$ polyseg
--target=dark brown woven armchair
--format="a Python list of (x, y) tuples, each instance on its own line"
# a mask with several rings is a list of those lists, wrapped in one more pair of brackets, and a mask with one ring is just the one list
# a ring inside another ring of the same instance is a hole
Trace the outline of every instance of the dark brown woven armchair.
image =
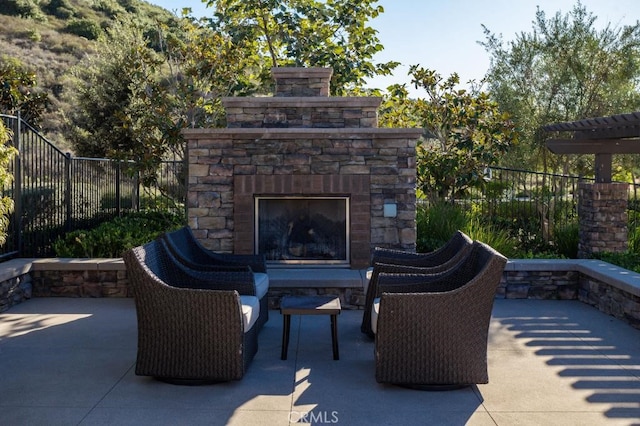
[(381, 273), (378, 282), (381, 297), (374, 307), (376, 378), (378, 382), (422, 387), (461, 386), (488, 382), (487, 359), (487, 342), (489, 325), (495, 294), (503, 273), (507, 259), (490, 247), (480, 242), (475, 242), (468, 257), (453, 268), (443, 272), (430, 275)]
[(257, 351), (257, 328), (255, 324), (259, 310), (259, 300), (254, 296), (241, 296), (235, 288), (252, 285), (251, 271), (239, 272), (202, 273), (182, 269), (175, 266), (156, 240), (143, 246), (129, 250), (123, 256), (135, 300), (138, 325), (138, 345), (136, 369), (136, 375), (151, 376), (175, 383), (193, 384), (241, 379)]
[(248, 270), (253, 272), (254, 287), (251, 293), (246, 294), (256, 295), (260, 301), (260, 316), (258, 320), (258, 330), (262, 329), (269, 317), (268, 300), (269, 278), (266, 272), (266, 261), (264, 255), (239, 255), (223, 253), (217, 253), (207, 249), (196, 239), (189, 227), (185, 226), (175, 231), (163, 234), (158, 238), (175, 260), (190, 269), (201, 271), (215, 271), (224, 270), (231, 271), (235, 270), (242, 271)]
[(175, 231), (164, 233), (161, 237), (166, 241), (169, 248), (175, 253), (179, 254), (184, 261), (189, 262), (193, 264), (225, 266), (250, 266), (253, 272), (263, 273), (267, 272), (265, 255), (248, 255), (215, 252), (204, 247), (195, 237), (190, 227), (186, 226)]
[(447, 243), (436, 251), (425, 253), (416, 253), (390, 249), (378, 248), (374, 249), (372, 260), (373, 270), (369, 273), (370, 277), (365, 299), (365, 303), (361, 327), (362, 332), (373, 338), (374, 336), (371, 326), (371, 311), (374, 299), (379, 296), (378, 285), (378, 277), (380, 273), (406, 273), (431, 274), (446, 270), (454, 266), (469, 253), (473, 242), (463, 231), (457, 231)]

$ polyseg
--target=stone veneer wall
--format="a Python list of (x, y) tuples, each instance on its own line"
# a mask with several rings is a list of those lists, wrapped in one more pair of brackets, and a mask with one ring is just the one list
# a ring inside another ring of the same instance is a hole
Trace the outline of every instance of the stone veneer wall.
[(587, 183), (583, 182), (578, 185), (580, 194), (578, 210), (579, 220), (579, 233), (578, 258), (591, 258), (594, 253), (609, 252), (623, 252), (627, 250), (628, 246), (627, 216), (628, 184), (624, 183)]
[[(414, 251), (416, 246), (416, 172), (415, 145), (422, 133), (421, 129), (377, 129), (377, 110), (382, 99), (374, 97), (329, 97), (329, 86), (332, 70), (324, 68), (274, 68), (272, 72), (276, 84), (275, 97), (249, 97), (223, 98), (222, 102), (227, 114), (227, 129), (186, 129), (183, 133), (187, 141), (189, 161), (188, 210), (189, 224), (202, 244), (212, 250), (242, 254), (254, 253), (255, 240), (255, 218), (254, 197), (259, 196), (346, 196), (350, 203), (350, 266), (356, 270), (368, 266), (373, 247), (380, 246)], [(394, 204), (398, 215), (384, 214), (384, 204)]]
[[(415, 250), (415, 184), (416, 180), (415, 157), (415, 145), (420, 129), (276, 129), (243, 129), (192, 129), (184, 132), (189, 145), (189, 224), (203, 245), (213, 250), (240, 253), (253, 253), (254, 235), (254, 195), (342, 195), (351, 197), (351, 267), (358, 268), (368, 267), (372, 248), (378, 246)], [(398, 213), (396, 217), (384, 217), (384, 203), (396, 204)]]

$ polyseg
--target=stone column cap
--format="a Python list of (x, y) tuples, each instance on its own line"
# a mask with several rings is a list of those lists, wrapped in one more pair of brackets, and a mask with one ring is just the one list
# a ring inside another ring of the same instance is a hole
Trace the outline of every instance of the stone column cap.
[(285, 78), (323, 78), (330, 79), (333, 73), (333, 69), (329, 67), (274, 67), (270, 70), (274, 79)]

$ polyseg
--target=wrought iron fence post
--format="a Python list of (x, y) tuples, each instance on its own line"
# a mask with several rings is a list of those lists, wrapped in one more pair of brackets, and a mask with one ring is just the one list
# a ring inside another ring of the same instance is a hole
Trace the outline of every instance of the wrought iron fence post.
[(116, 209), (116, 214), (119, 218), (121, 215), (121, 187), (120, 189), (121, 181), (120, 175), (121, 171), (121, 164), (120, 160), (116, 160), (116, 178), (115, 187)]
[(18, 152), (14, 160), (14, 215), (16, 222), (14, 227), (16, 246), (16, 250), (18, 251), (18, 255), (22, 255), (23, 245), (22, 237), (23, 231), (23, 216), (22, 212), (23, 208), (22, 197), (22, 163), (21, 159), (22, 155), (21, 136), (21, 115), (19, 110), (14, 124), (13, 135), (13, 143), (14, 147)]
[(71, 169), (71, 165), (72, 161), (71, 154), (67, 152), (65, 155), (65, 188), (64, 201), (66, 208), (65, 228), (66, 232), (70, 232), (72, 229), (72, 189), (71, 176), (72, 178)]
[[(140, 177), (139, 172), (137, 169), (134, 176), (134, 189), (135, 195), (134, 193), (135, 201), (135, 211), (138, 212), (140, 211)], [(132, 204), (132, 208), (134, 207)]]
[(183, 161), (183, 171), (187, 171), (184, 175), (184, 182), (183, 180), (184, 190), (183, 209), (184, 217), (188, 225), (188, 211), (189, 207), (188, 202), (189, 175), (188, 170), (189, 170), (189, 161), (187, 155), (183, 155), (182, 161)]

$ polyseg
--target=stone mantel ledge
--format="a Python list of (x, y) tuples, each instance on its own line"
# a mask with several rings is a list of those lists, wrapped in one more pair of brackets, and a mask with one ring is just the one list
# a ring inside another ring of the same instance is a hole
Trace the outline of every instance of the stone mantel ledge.
[(289, 97), (224, 97), (220, 100), (225, 108), (280, 108), (284, 107), (289, 108), (304, 108), (309, 107), (313, 108), (322, 107), (359, 108), (378, 108), (382, 101), (381, 97), (322, 97), (293, 96)]
[(417, 139), (423, 134), (423, 130), (416, 128), (406, 128), (404, 129), (392, 128), (279, 128), (199, 128), (195, 129), (183, 129), (182, 132), (186, 140), (211, 139), (289, 139), (312, 138), (346, 139)]

